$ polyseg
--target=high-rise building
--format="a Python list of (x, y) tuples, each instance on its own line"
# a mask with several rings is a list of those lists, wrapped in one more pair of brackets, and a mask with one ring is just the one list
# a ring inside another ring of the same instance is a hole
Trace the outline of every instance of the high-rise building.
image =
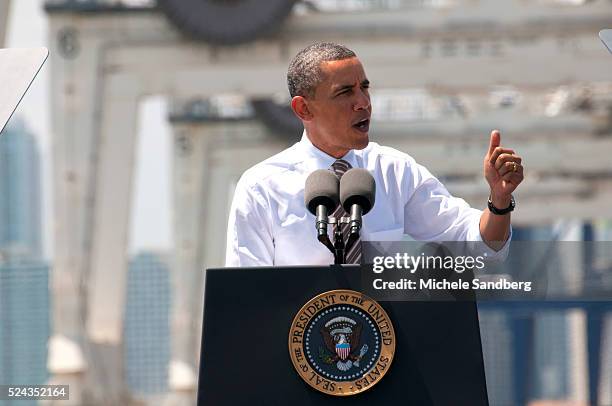
[[(504, 305), (500, 304), (495, 310), (480, 311), (481, 335), (489, 397), (492, 406), (514, 406), (530, 400), (561, 400), (572, 399), (579, 383), (571, 381), (572, 355), (577, 349), (571, 346), (572, 333), (568, 316), (566, 311), (538, 311), (536, 306), (529, 310), (516, 310), (511, 301)], [(503, 265), (504, 272), (519, 280), (537, 281), (547, 277), (546, 273), (553, 269), (559, 274), (560, 264), (555, 260), (559, 247), (554, 242), (551, 227), (513, 227), (513, 252)], [(555, 280), (546, 281), (548, 286), (552, 285), (558, 291), (570, 282)]]
[(168, 366), (170, 358), (170, 288), (169, 267), (164, 255), (148, 252), (144, 252), (139, 254), (130, 261), (127, 280), (127, 293), (124, 324), (124, 362), (127, 385), (132, 395), (143, 400), (167, 391), (168, 385)]
[[(571, 324), (566, 310), (540, 311), (533, 313), (533, 357), (531, 361), (533, 370), (530, 388), (531, 399), (558, 400), (572, 399), (572, 377), (570, 372), (572, 367)], [(549, 289), (557, 294), (567, 294), (568, 288), (572, 285), (570, 281), (577, 278), (571, 273), (581, 271), (577, 268), (564, 266), (558, 258), (561, 251), (566, 255), (573, 255), (577, 250), (573, 248), (579, 243), (556, 241), (565, 238), (572, 227), (561, 224), (556, 232), (550, 226), (530, 227), (525, 231), (525, 240), (535, 240), (530, 250), (525, 248), (527, 260), (523, 265), (530, 268), (531, 279), (535, 279), (542, 272)], [(570, 247), (566, 244), (575, 244)]]
[[(601, 342), (601, 367), (599, 400), (601, 404), (612, 404), (612, 313), (608, 312), (603, 319)], [(612, 272), (612, 220), (599, 221), (597, 225), (596, 240), (595, 261), (594, 265), (602, 275), (610, 275)], [(612, 280), (608, 279), (606, 285), (609, 289)]]
[[(47, 344), (50, 331), (49, 312), (49, 291), (48, 287), (49, 273), (48, 265), (40, 261), (3, 254), (0, 249), (0, 384), (45, 384), (49, 376), (46, 369), (47, 357)], [(20, 401), (19, 405), (35, 404), (34, 402)], [(0, 405), (11, 404), (0, 401)]]
[(0, 137), (0, 246), (15, 253), (27, 254), (34, 258), (41, 258), (41, 196), (40, 173), (40, 158), (35, 139), (22, 120), (13, 118), (2, 133)]
[[(13, 119), (0, 136), (0, 384), (45, 384), (48, 378), (47, 365), (47, 346), (50, 330), (49, 266), (41, 260), (41, 219), (40, 160), (34, 136), (28, 131), (24, 122), (18, 119)], [(24, 405), (35, 404), (34, 400), (19, 402)], [(2, 405), (12, 404), (6, 400)]]
[(513, 347), (512, 336), (509, 321), (509, 316), (506, 312), (499, 310), (485, 310), (479, 312), (479, 316), (483, 354), (488, 395), (491, 406), (509, 406), (515, 404), (514, 394), (513, 371)]
[(533, 366), (535, 370), (532, 392), (532, 397), (536, 399), (559, 400), (571, 399), (571, 381), (570, 370), (571, 366), (570, 323), (567, 311), (548, 311), (537, 313), (534, 318), (534, 335)]

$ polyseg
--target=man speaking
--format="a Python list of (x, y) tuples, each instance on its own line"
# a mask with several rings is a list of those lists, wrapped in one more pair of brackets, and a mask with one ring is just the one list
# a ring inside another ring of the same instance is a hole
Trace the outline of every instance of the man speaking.
[[(425, 168), (417, 163), (410, 155), (369, 141), (369, 128), (372, 110), (369, 92), (370, 85), (362, 65), (354, 52), (341, 45), (330, 43), (316, 43), (300, 51), (290, 63), (287, 76), (292, 108), (304, 125), (302, 141), (247, 170), (238, 182), (230, 211), (227, 236), (226, 266), (236, 267), (282, 265), (328, 265), (334, 262), (333, 254), (317, 240), (314, 217), (304, 204), (305, 179), (316, 169), (330, 169), (340, 178), (349, 168), (364, 168), (373, 176), (376, 184), (375, 206), (363, 220), (361, 240), (400, 240), (405, 233), (419, 241), (484, 241), (488, 249), (487, 255), (492, 259), (502, 257), (506, 254), (511, 236), (510, 213), (514, 208), (512, 193), (523, 180), (522, 160), (513, 150), (502, 147), (500, 132), (492, 131), (489, 146), (483, 162), (484, 176), (490, 188), (490, 197), (483, 212), (472, 208), (462, 199), (451, 196), (444, 186)], [(347, 254), (346, 263), (359, 263), (361, 258), (358, 250)]]

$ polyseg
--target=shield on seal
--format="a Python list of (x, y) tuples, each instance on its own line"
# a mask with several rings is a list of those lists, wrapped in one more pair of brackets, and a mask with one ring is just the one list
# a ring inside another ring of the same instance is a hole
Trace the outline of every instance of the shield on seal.
[(351, 348), (350, 349), (350, 344), (345, 342), (346, 343), (340, 343), (336, 344), (335, 349), (337, 354), (343, 362), (349, 356)]

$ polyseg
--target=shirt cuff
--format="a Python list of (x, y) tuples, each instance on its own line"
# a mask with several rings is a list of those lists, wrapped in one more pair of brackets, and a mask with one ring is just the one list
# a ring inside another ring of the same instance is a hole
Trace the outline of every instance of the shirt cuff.
[(475, 226), (471, 227), (469, 231), (468, 239), (471, 243), (470, 250), (473, 256), (485, 256), (486, 261), (497, 262), (502, 262), (507, 258), (512, 237), (512, 226), (510, 225), (509, 235), (502, 248), (498, 251), (494, 250), (485, 243), (480, 232), (480, 218), (477, 219), (479, 220), (475, 222)]

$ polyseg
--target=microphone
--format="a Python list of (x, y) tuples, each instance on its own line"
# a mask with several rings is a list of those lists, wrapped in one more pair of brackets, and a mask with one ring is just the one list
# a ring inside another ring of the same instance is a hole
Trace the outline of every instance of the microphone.
[(372, 208), (375, 202), (376, 185), (373, 177), (366, 169), (358, 168), (353, 168), (344, 173), (340, 181), (340, 200), (345, 211), (350, 214), (350, 236), (347, 245), (347, 250), (359, 237), (359, 232), (362, 226), (362, 216), (367, 214)]
[(317, 238), (333, 252), (334, 248), (328, 236), (328, 216), (338, 207), (339, 201), (338, 197), (339, 183), (338, 179), (334, 173), (328, 170), (320, 169), (311, 173), (306, 180), (305, 186), (304, 197), (305, 205), (312, 214), (316, 216), (316, 220)]

